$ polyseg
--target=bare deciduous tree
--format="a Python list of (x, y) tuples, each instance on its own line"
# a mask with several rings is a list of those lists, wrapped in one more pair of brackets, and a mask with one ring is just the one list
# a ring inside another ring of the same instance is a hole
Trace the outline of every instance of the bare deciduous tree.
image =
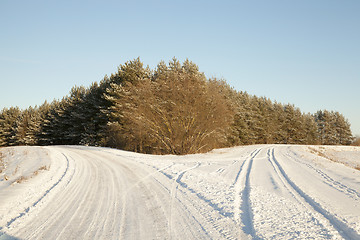
[(216, 147), (224, 146), (226, 139), (225, 132), (233, 119), (225, 99), (219, 90), (221, 84), (215, 80), (208, 81), (203, 74), (199, 72), (197, 66), (186, 60), (182, 66), (175, 58), (168, 66), (160, 63), (152, 78), (145, 78), (135, 83), (128, 82), (121, 85), (113, 86), (111, 95), (114, 102), (115, 113), (122, 113), (118, 115), (119, 121), (112, 124), (112, 128), (117, 127), (125, 143), (127, 149), (143, 152), (181, 154), (194, 153), (207, 151)]

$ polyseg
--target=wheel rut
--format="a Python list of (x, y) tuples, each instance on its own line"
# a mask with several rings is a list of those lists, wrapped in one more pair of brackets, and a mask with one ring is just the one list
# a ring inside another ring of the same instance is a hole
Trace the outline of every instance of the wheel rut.
[(239, 235), (240, 239), (244, 238), (248, 238), (249, 236), (253, 239), (257, 239), (259, 238), (256, 234), (253, 224), (252, 217), (252, 213), (250, 201), (250, 190), (251, 192), (250, 183), (250, 176), (253, 162), (256, 157), (262, 149), (260, 148), (253, 151), (250, 155), (242, 164), (237, 174), (234, 182), (231, 186), (235, 189), (234, 208), (234, 215), (235, 213), (234, 219), (241, 227)]
[(268, 150), (268, 159), (272, 165), (279, 177), (287, 188), (300, 203), (310, 210), (314, 211), (320, 215), (322, 219), (317, 219), (325, 224), (322, 225), (326, 225), (327, 220), (338, 232), (344, 239), (360, 239), (360, 235), (356, 231), (351, 228), (347, 226), (347, 224), (342, 221), (332, 214), (326, 210), (318, 203), (308, 195), (293, 182), (286, 173), (286, 172), (280, 164), (278, 160), (276, 159), (274, 147)]

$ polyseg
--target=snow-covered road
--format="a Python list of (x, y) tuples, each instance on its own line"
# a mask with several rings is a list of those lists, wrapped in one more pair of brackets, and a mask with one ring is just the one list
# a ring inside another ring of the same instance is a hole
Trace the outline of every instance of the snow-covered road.
[[(360, 239), (360, 171), (348, 165), (331, 161), (317, 147), (280, 145), (257, 145), (216, 150), (211, 153), (185, 156), (159, 156), (139, 154), (104, 148), (69, 146), (35, 147), (18, 147), (1, 149), (3, 166), (0, 172), (0, 239)], [(355, 147), (341, 148), (334, 147), (329, 150), (351, 157), (349, 161), (353, 164), (360, 163), (360, 149)], [(352, 152), (348, 156), (344, 152)]]

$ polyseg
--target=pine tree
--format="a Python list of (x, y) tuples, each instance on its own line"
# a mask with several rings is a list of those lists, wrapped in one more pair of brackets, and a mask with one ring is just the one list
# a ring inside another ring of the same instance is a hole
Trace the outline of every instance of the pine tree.
[(328, 145), (349, 145), (353, 141), (353, 137), (351, 132), (350, 125), (348, 122), (340, 113), (331, 111), (323, 110), (325, 111), (318, 111), (314, 116), (316, 123), (317, 123), (320, 141), (321, 144)]
[(55, 100), (51, 103), (49, 107), (44, 116), (43, 121), (40, 126), (41, 131), (39, 133), (37, 137), (40, 145), (56, 145), (65, 144), (63, 129), (64, 131), (64, 126), (61, 120), (62, 113), (66, 110), (68, 98), (64, 97), (61, 101)]
[(16, 141), (17, 127), (19, 124), (22, 112), (21, 111), (18, 107), (12, 107), (8, 109), (7, 108), (3, 109), (0, 116), (0, 146), (5, 146), (16, 145)]
[(306, 137), (304, 143), (312, 145), (320, 143), (319, 142), (319, 138), (317, 126), (314, 118), (311, 114), (307, 114), (305, 115), (304, 116), (303, 130), (304, 132)]
[(336, 134), (337, 144), (342, 145), (349, 145), (353, 142), (354, 138), (351, 131), (350, 127), (350, 123), (348, 121), (343, 115), (338, 112), (336, 112), (332, 114), (334, 114), (335, 122), (335, 126)]
[(250, 100), (251, 102), (250, 96), (246, 93), (241, 92), (237, 92), (234, 90), (232, 91), (228, 91), (227, 95), (229, 95), (230, 105), (232, 102), (232, 107), (234, 116), (234, 120), (232, 124), (232, 132), (228, 137), (229, 143), (233, 146), (240, 145), (249, 144), (251, 143), (250, 138), (251, 131), (249, 127), (249, 122), (251, 121), (250, 106), (251, 105)]
[(138, 58), (119, 66), (118, 71), (109, 77), (105, 76), (102, 81), (93, 83), (90, 87), (73, 87), (68, 95), (61, 100), (55, 100), (50, 104), (46, 102), (39, 107), (30, 107), (24, 110), (17, 108), (3, 109), (0, 113), (0, 146), (28, 145), (77, 144), (100, 146), (108, 146), (146, 153), (170, 153), (179, 154), (200, 152), (221, 146), (231, 146), (247, 144), (267, 144), (271, 143), (348, 145), (354, 141), (348, 120), (338, 112), (323, 110), (313, 114), (304, 114), (293, 105), (276, 103), (264, 97), (251, 96), (245, 92), (239, 92), (230, 87), (224, 80), (208, 79), (199, 70), (197, 65), (188, 60), (181, 63), (174, 57), (167, 65), (163, 60), (154, 71), (147, 67)]

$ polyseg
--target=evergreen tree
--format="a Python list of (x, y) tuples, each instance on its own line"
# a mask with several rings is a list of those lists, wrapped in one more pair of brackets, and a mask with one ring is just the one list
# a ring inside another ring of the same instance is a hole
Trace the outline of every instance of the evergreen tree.
[(90, 87), (73, 87), (68, 95), (59, 101), (55, 100), (50, 104), (46, 102), (39, 107), (30, 107), (24, 111), (14, 107), (0, 111), (0, 146), (28, 145), (77, 144), (115, 147), (134, 151), (150, 153), (169, 153), (180, 154), (206, 151), (216, 147), (249, 144), (267, 144), (271, 143), (348, 145), (354, 141), (348, 120), (338, 112), (322, 110), (314, 114), (304, 114), (293, 105), (276, 103), (264, 97), (252, 96), (245, 92), (239, 92), (233, 89), (224, 80), (208, 79), (200, 72), (197, 65), (186, 59), (182, 64), (174, 57), (169, 63), (160, 62), (154, 71), (146, 67), (138, 58), (119, 66), (118, 71), (109, 77), (105, 76), (102, 81), (93, 83)]
[(332, 114), (334, 114), (335, 122), (336, 137), (337, 141), (336, 144), (341, 145), (349, 145), (353, 142), (354, 138), (351, 131), (350, 127), (350, 123), (348, 121), (343, 115), (338, 112), (336, 112)]
[(28, 120), (26, 132), (24, 138), (24, 144), (27, 145), (36, 145), (40, 144), (40, 140), (39, 137), (42, 130), (41, 125), (44, 120), (46, 115), (50, 108), (50, 104), (48, 104), (46, 100), (40, 107), (34, 107), (36, 108), (29, 107), (26, 111), (28, 116)]
[(22, 112), (21, 111), (18, 107), (12, 107), (8, 109), (7, 108), (3, 109), (0, 116), (0, 146), (5, 146), (16, 145), (16, 141), (17, 127), (19, 124), (21, 117)]
[(287, 130), (284, 126), (284, 124), (286, 121), (286, 117), (284, 109), (285, 109), (283, 105), (278, 103), (275, 103), (274, 105), (274, 109), (275, 115), (273, 120), (275, 127), (273, 135), (274, 135), (273, 140), (274, 138), (274, 143), (285, 143), (287, 138)]
[(248, 144), (251, 144), (251, 138), (250, 134), (251, 134), (250, 126), (249, 122), (252, 122), (251, 117), (252, 117), (250, 109), (251, 104), (250, 101), (251, 101), (250, 97), (247, 93), (239, 92), (232, 90), (232, 93), (227, 93), (230, 97), (230, 103), (234, 103), (233, 104), (232, 108), (234, 112), (234, 121), (232, 124), (232, 133), (228, 137), (229, 142), (232, 146)]
[(349, 145), (353, 141), (353, 137), (351, 132), (350, 125), (348, 122), (340, 113), (331, 111), (323, 110), (325, 111), (318, 111), (314, 116), (316, 122), (318, 127), (318, 131), (320, 140), (320, 144), (327, 145)]
[[(104, 94), (104, 98), (107, 102), (107, 109), (102, 111), (102, 112), (107, 114), (109, 121), (107, 124), (106, 133), (105, 137), (103, 139), (106, 145), (123, 149), (130, 149), (143, 152), (142, 139), (135, 139), (138, 137), (135, 133), (136, 129), (132, 129), (128, 127), (133, 122), (128, 122), (129, 120), (124, 116), (124, 112), (130, 107), (130, 103), (135, 101), (139, 97), (139, 93), (132, 94), (130, 90), (136, 90), (135, 86), (144, 79), (151, 79), (151, 73), (149, 68), (144, 68), (143, 63), (138, 58), (132, 61), (129, 61), (124, 64), (119, 66), (117, 73), (111, 75), (109, 83)], [(143, 138), (146, 137), (143, 133), (139, 135)], [(136, 144), (140, 142), (139, 146)]]
[(64, 140), (64, 132), (63, 134), (64, 127), (61, 118), (62, 114), (66, 108), (68, 99), (64, 97), (61, 101), (55, 100), (51, 103), (48, 110), (45, 114), (43, 121), (40, 125), (41, 131), (38, 135), (38, 140), (40, 145), (52, 145), (67, 144)]
[(319, 138), (317, 126), (314, 117), (310, 114), (306, 114), (305, 116), (304, 114), (303, 130), (305, 134), (305, 139), (304, 143), (307, 144), (312, 144), (310, 145), (318, 144), (319, 142)]

